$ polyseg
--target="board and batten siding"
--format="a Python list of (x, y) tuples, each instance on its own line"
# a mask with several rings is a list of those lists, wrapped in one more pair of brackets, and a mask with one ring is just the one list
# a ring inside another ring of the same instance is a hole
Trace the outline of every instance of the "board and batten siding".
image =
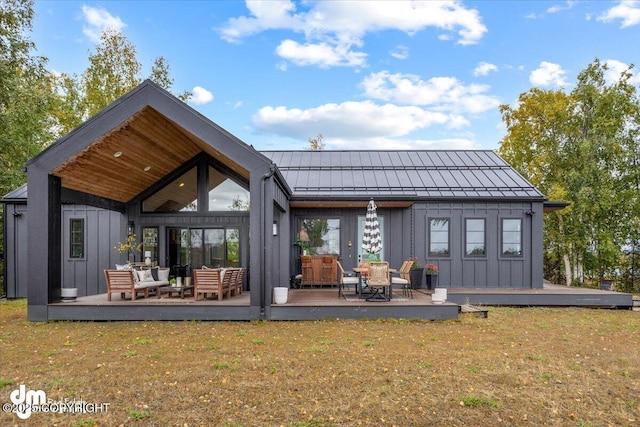
[(20, 204), (6, 203), (4, 207), (4, 220), (5, 240), (4, 257), (5, 266), (5, 291), (7, 298), (27, 298), (27, 282), (28, 284), (27, 272), (29, 267), (28, 258), (26, 233), (27, 235), (27, 204)]
[[(542, 245), (541, 234), (542, 203), (518, 202), (477, 202), (469, 203), (429, 202), (414, 205), (415, 248), (417, 256), (425, 263), (435, 264), (439, 267), (438, 286), (450, 288), (542, 288), (542, 275), (534, 273), (536, 263), (542, 263)], [(449, 234), (450, 254), (446, 256), (429, 256), (429, 221), (436, 218), (449, 218)], [(522, 256), (504, 256), (501, 252), (502, 233), (501, 228), (502, 219), (522, 219)], [(465, 256), (465, 219), (485, 219), (485, 246), (486, 254), (482, 256)]]
[[(114, 248), (123, 238), (121, 231), (121, 223), (124, 219), (120, 213), (84, 205), (62, 205), (62, 286), (66, 288), (77, 287), (79, 296), (92, 295), (106, 292), (106, 286), (103, 269), (115, 268), (115, 264), (120, 262), (121, 256)], [(84, 219), (84, 236), (85, 248), (84, 257), (76, 259), (70, 257), (70, 219)]]

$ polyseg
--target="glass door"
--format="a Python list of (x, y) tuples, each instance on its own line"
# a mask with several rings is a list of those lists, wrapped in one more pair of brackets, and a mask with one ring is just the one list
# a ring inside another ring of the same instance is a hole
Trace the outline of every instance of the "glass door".
[(210, 268), (231, 267), (240, 267), (240, 230), (236, 228), (168, 228), (168, 257), (169, 265), (173, 268), (188, 266), (192, 268), (201, 268), (205, 266)]

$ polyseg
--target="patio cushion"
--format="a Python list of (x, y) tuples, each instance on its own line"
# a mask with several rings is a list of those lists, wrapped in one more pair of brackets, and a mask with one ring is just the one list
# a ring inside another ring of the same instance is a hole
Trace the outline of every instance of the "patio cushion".
[(152, 274), (150, 270), (140, 270), (135, 272), (138, 276), (138, 281), (141, 282), (145, 282), (154, 281), (153, 275)]
[(161, 281), (169, 281), (169, 277), (170, 269), (168, 268), (158, 268), (158, 280)]

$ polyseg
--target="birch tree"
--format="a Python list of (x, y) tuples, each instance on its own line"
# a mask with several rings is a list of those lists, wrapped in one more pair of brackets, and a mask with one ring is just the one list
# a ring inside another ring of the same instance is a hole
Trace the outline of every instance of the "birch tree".
[(565, 284), (584, 282), (586, 274), (598, 278), (615, 274), (619, 266), (623, 247), (637, 234), (639, 189), (638, 164), (639, 105), (636, 87), (630, 83), (630, 69), (623, 72), (615, 82), (606, 82), (607, 65), (596, 60), (579, 74), (575, 88), (568, 95), (561, 91), (547, 91), (535, 88), (520, 96), (516, 107), (501, 105), (501, 112), (508, 132), (500, 144), (499, 153), (552, 200), (565, 200), (571, 203), (570, 208), (545, 216), (545, 249), (549, 259), (563, 260)]

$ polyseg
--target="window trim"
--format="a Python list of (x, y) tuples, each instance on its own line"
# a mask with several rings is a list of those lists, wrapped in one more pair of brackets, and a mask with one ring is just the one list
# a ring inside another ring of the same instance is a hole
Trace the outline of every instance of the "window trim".
[[(522, 218), (510, 217), (504, 217), (500, 219), (500, 256), (506, 258), (521, 258), (524, 256), (523, 231), (523, 225), (524, 223)], [(504, 226), (505, 220), (516, 220), (520, 221), (520, 243), (519, 241), (520, 253), (518, 254), (508, 254), (504, 252), (504, 231), (505, 233)]]
[[(429, 257), (438, 258), (450, 258), (452, 250), (451, 249), (451, 224), (452, 222), (450, 217), (427, 217), (427, 228), (428, 232), (427, 245), (427, 253)], [(432, 235), (431, 222), (434, 220), (447, 220), (447, 254), (435, 253), (431, 251)]]
[[(487, 218), (481, 217), (469, 217), (464, 219), (464, 245), (463, 252), (465, 257), (472, 258), (486, 258), (488, 253), (487, 244)], [(476, 254), (468, 253), (467, 247), (468, 245), (468, 220), (479, 220), (483, 222), (483, 250), (484, 250), (482, 254)]]
[[(69, 259), (79, 260), (85, 259), (86, 245), (85, 218), (69, 218)], [(74, 255), (75, 251), (73, 249), (79, 245), (81, 254), (79, 255)], [(80, 223), (80, 231), (74, 231), (74, 223)], [(74, 238), (76, 235), (76, 233), (79, 234), (79, 240), (77, 243)]]

